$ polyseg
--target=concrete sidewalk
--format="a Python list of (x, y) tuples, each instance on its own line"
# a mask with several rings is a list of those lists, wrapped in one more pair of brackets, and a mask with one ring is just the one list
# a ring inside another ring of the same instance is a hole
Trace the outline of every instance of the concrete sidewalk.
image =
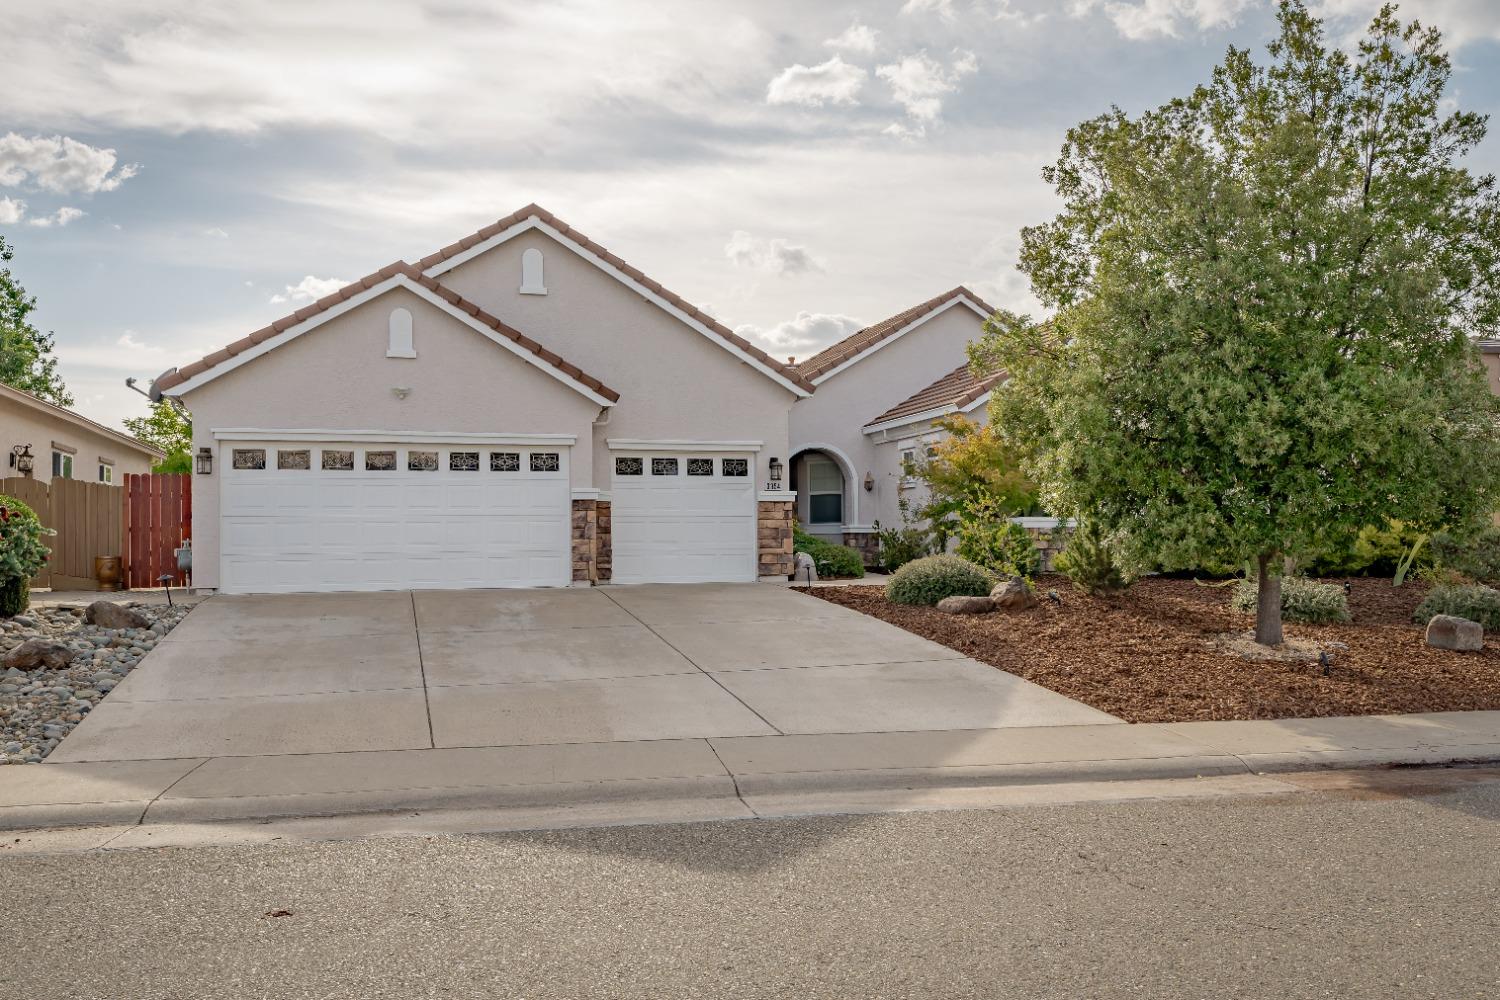
[(69, 763), (0, 769), (0, 829), (178, 823), (441, 809), (507, 808), (562, 811), (628, 803), (638, 818), (649, 819), (655, 802), (669, 820), (688, 802), (726, 806), (733, 815), (784, 813), (787, 797), (798, 796), (806, 812), (822, 800), (833, 813), (841, 796), (878, 789), (887, 808), (899, 809), (905, 792), (916, 809), (930, 789), (1166, 779), (1377, 766), (1500, 760), (1500, 711), (1296, 720), (727, 737), (472, 748), (450, 748)]

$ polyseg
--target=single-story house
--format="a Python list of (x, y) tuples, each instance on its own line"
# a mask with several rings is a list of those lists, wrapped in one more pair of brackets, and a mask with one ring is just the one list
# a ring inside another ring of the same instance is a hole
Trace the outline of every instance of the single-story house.
[(978, 378), (970, 372), (966, 359), (966, 345), (977, 340), (994, 309), (967, 288), (959, 287), (855, 333), (798, 364), (795, 368), (817, 391), (796, 403), (791, 414), (791, 485), (796, 494), (798, 520), (808, 532), (857, 548), (872, 565), (878, 550), (876, 527), (900, 527), (903, 499), (914, 510), (926, 500), (923, 486), (907, 474), (912, 462), (924, 456), (946, 433), (934, 423), (954, 413), (981, 424), (987, 421), (987, 404), (998, 377)]
[(166, 458), (164, 454), (131, 436), (91, 420), (75, 412), (8, 385), (0, 384), (0, 446), (5, 448), (6, 464), (0, 477), (27, 476), (45, 484), (59, 478), (118, 485), (124, 475), (149, 473), (152, 466)]
[(785, 480), (791, 407), (814, 393), (812, 383), (547, 211), (533, 204), (413, 264), (399, 261), (154, 382), (152, 396), (178, 398), (193, 415), (195, 463), (193, 524), (195, 585), (228, 593), (584, 585), (595, 583), (746, 581), (790, 574), (793, 497)]
[(1479, 346), (1483, 363), (1487, 371), (1490, 386), (1493, 392), (1500, 396), (1500, 340), (1480, 340)]

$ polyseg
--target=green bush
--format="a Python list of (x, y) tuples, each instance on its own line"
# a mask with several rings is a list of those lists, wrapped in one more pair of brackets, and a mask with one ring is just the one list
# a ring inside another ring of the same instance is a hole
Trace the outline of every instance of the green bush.
[(1069, 579), (1077, 589), (1096, 596), (1114, 594), (1124, 590), (1132, 582), (1115, 561), (1113, 549), (1102, 528), (1092, 519), (1083, 519), (1067, 537), (1065, 547), (1054, 559), (1054, 567)]
[(983, 500), (965, 506), (960, 513), (960, 519), (956, 532), (958, 554), (999, 577), (1020, 577), (1029, 580), (1040, 571), (1041, 556), (1030, 534), (1024, 527), (1009, 520), (1009, 509), (993, 501)]
[(831, 543), (805, 532), (798, 526), (794, 526), (794, 551), (809, 554), (813, 559), (819, 576), (829, 578), (859, 578), (865, 575), (862, 555), (851, 547)]
[(1456, 616), (1480, 623), (1488, 631), (1500, 631), (1500, 590), (1477, 584), (1463, 585), (1442, 584), (1432, 588), (1415, 611), (1414, 620), (1424, 625), (1433, 617), (1440, 614)]
[(920, 528), (908, 526), (897, 529), (880, 529), (877, 522), (877, 536), (879, 543), (881, 567), (888, 572), (893, 572), (902, 566), (917, 559), (925, 557), (931, 553), (931, 544), (928, 532)]
[(1394, 576), (1403, 561), (1415, 553), (1410, 569), (1421, 570), (1432, 563), (1431, 551), (1424, 532), (1401, 521), (1391, 520), (1382, 526), (1368, 526), (1346, 536), (1344, 542), (1331, 545), (1301, 561), (1303, 570), (1312, 576), (1350, 576), (1355, 575)]
[(886, 598), (896, 604), (933, 606), (948, 596), (987, 596), (997, 581), (987, 570), (959, 557), (945, 554), (921, 558), (908, 563), (895, 572), (885, 589)]
[(11, 497), (0, 495), (0, 617), (11, 617), (25, 610), (29, 597), (29, 581), (47, 562), (51, 552), (41, 539), (56, 533), (42, 527), (34, 512), (26, 505)]
[(1445, 531), (1434, 534), (1430, 543), (1434, 563), (1441, 569), (1451, 570), (1476, 580), (1487, 583), (1500, 583), (1500, 526), (1491, 525), (1466, 536)]
[[(1284, 577), (1281, 583), (1282, 618), (1286, 621), (1305, 624), (1315, 624), (1348, 621), (1350, 617), (1345, 593), (1340, 585), (1323, 583), (1303, 577)], [(1237, 611), (1253, 613), (1257, 610), (1257, 581), (1253, 579), (1242, 579), (1235, 585), (1230, 606)]]

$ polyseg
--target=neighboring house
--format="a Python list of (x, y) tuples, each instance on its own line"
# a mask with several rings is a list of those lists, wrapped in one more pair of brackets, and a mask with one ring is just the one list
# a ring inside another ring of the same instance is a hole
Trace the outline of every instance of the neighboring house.
[(1490, 386), (1493, 392), (1500, 396), (1500, 340), (1480, 340), (1479, 344), (1482, 360), (1487, 370)]
[(797, 370), (817, 391), (791, 408), (791, 484), (797, 495), (797, 520), (810, 532), (859, 549), (872, 564), (878, 551), (874, 525), (900, 527), (903, 498), (914, 508), (926, 501), (922, 485), (905, 474), (912, 461), (922, 457), (946, 433), (933, 425), (941, 417), (957, 413), (983, 424), (990, 391), (998, 378), (974, 378), (966, 364), (966, 346), (980, 337), (985, 321), (995, 310), (965, 287), (959, 287), (858, 332), (797, 365)]
[(5, 464), (0, 476), (15, 477), (22, 475), (18, 468), (21, 452), (30, 451), (33, 479), (47, 484), (56, 477), (106, 484), (121, 484), (124, 474), (145, 474), (166, 456), (135, 438), (8, 385), (0, 384), (0, 445), (5, 451)]
[(792, 403), (813, 393), (811, 382), (534, 204), (414, 264), (395, 263), (153, 383), (153, 395), (179, 398), (194, 416), (194, 584), (231, 593), (534, 586), (622, 582), (750, 581), (790, 574), (792, 497), (783, 484)]

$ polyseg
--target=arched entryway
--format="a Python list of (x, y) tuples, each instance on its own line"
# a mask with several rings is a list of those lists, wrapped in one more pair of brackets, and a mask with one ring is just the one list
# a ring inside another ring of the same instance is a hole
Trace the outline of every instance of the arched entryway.
[(797, 494), (796, 517), (803, 530), (842, 545), (847, 527), (858, 523), (858, 496), (855, 487), (858, 481), (853, 465), (842, 451), (829, 445), (815, 444), (806, 446), (794, 454), (790, 462), (791, 489)]

